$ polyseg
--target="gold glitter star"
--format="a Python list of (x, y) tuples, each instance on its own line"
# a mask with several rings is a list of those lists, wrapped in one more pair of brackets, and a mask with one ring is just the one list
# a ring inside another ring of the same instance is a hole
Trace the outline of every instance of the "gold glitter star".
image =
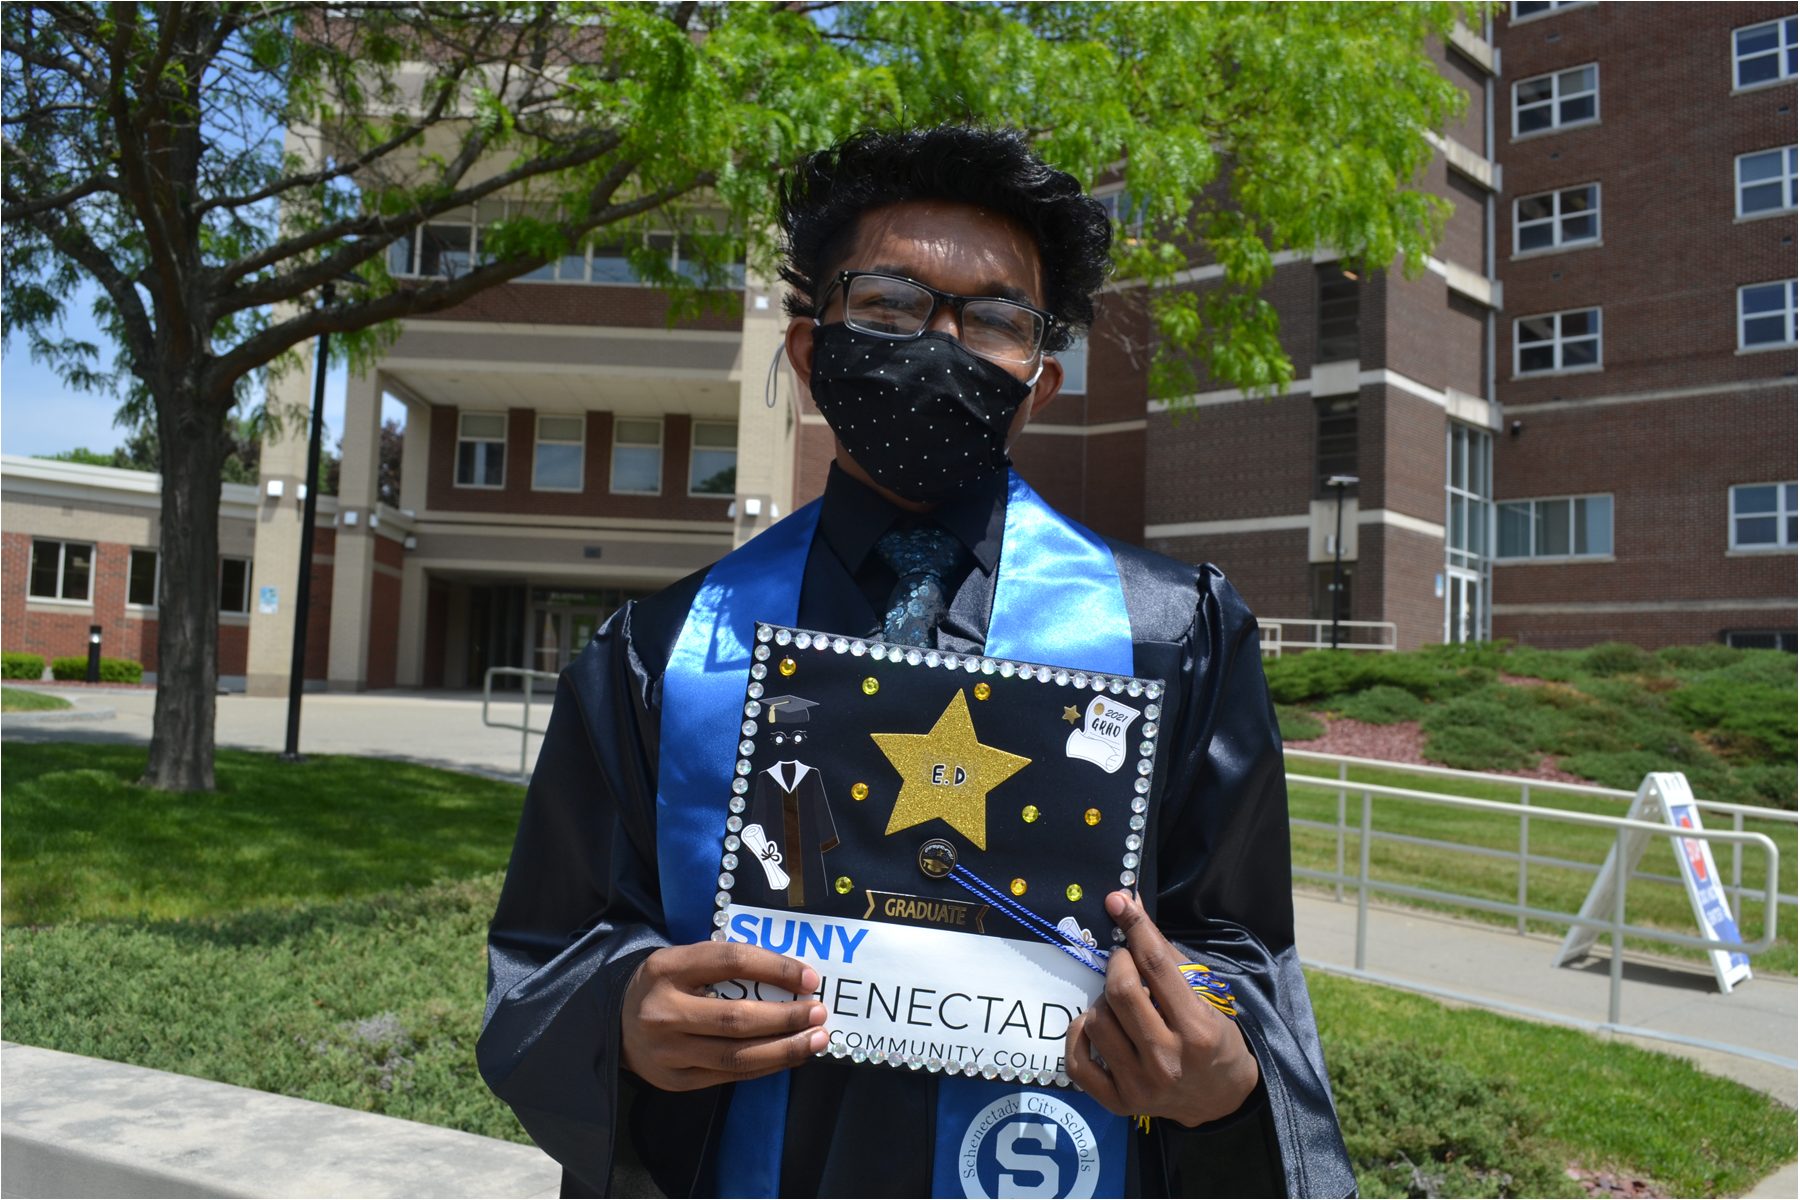
[(959, 690), (929, 733), (925, 734), (876, 733), (872, 736), (904, 781), (885, 832), (889, 835), (933, 819), (942, 819), (984, 851), (986, 794), (1032, 761), (979, 743), (964, 692)]
[(1065, 706), (1063, 716), (1064, 719), (1072, 724), (1078, 721), (1080, 713), (1077, 708), (1069, 706)]

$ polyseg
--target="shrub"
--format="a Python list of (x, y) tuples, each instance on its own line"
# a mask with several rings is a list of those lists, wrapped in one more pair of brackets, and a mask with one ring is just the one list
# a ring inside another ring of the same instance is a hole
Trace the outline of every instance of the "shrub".
[(1786, 687), (1710, 677), (1670, 694), (1667, 703), (1669, 712), (1693, 730), (1717, 730), (1744, 739), (1735, 747), (1750, 761), (1792, 762), (1797, 752), (1795, 712), (1800, 699), (1791, 678)]
[(1742, 767), (1732, 773), (1733, 794), (1728, 798), (1735, 802), (1755, 804), (1795, 811), (1797, 803), (1797, 789), (1800, 785), (1800, 773), (1793, 762), (1783, 764), (1761, 764)]
[(1730, 665), (1740, 659), (1746, 652), (1721, 644), (1713, 643), (1704, 645), (1667, 647), (1657, 651), (1654, 657), (1666, 666), (1685, 671), (1711, 671)]
[[(102, 657), (99, 664), (100, 681), (111, 683), (138, 683), (142, 682), (143, 664), (127, 659)], [(52, 674), (55, 679), (69, 681), (84, 681), (87, 676), (88, 659), (84, 656), (68, 656), (53, 659), (51, 665)]]
[(1326, 731), (1326, 726), (1314, 714), (1300, 707), (1285, 705), (1276, 705), (1276, 712), (1283, 744), (1307, 741), (1321, 737)]
[(1427, 709), (1425, 703), (1409, 691), (1386, 684), (1380, 684), (1343, 698), (1338, 702), (1328, 705), (1350, 718), (1376, 725), (1388, 725), (1403, 721), (1419, 719)]
[(29, 653), (7, 652), (0, 654), (0, 678), (37, 681), (41, 678), (45, 661), (42, 656)]
[(1370, 657), (1349, 651), (1319, 650), (1282, 657), (1265, 663), (1264, 668), (1272, 697), (1279, 704), (1295, 704), (1305, 700), (1355, 690), (1360, 686)]
[(1603, 677), (1641, 673), (1655, 667), (1655, 660), (1639, 647), (1628, 643), (1612, 642), (1597, 645), (1589, 649), (1583, 657), (1583, 665), (1590, 674)]
[(1340, 1122), (1362, 1196), (1510, 1197), (1555, 1195), (1567, 1189), (1554, 1149), (1539, 1136), (1543, 1121), (1516, 1093), (1512, 1079), (1484, 1076), (1408, 1042), (1379, 1041), (1360, 1046), (1328, 1038), (1323, 1041)]

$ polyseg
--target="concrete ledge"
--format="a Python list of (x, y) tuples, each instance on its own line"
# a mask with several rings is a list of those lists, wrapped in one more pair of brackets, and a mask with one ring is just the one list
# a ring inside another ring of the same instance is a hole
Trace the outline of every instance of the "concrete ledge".
[(9, 1043), (0, 1043), (0, 1195), (8, 1197), (143, 1196), (554, 1197), (560, 1190), (561, 1168), (539, 1148), (154, 1070)]
[(0, 723), (6, 726), (23, 725), (51, 725), (109, 720), (116, 717), (116, 709), (109, 707), (96, 707), (49, 711), (8, 713), (0, 718)]

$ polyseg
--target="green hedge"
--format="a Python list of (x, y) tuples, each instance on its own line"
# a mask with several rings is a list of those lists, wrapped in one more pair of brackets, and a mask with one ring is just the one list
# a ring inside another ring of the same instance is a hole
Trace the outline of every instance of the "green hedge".
[[(99, 667), (100, 682), (134, 684), (142, 682), (143, 668), (141, 663), (128, 659), (101, 657)], [(87, 676), (88, 659), (83, 655), (53, 658), (51, 665), (52, 674), (55, 679), (69, 681), (84, 681)]]
[(44, 663), (43, 656), (25, 653), (6, 652), (0, 654), (0, 678), (37, 681), (41, 679)]

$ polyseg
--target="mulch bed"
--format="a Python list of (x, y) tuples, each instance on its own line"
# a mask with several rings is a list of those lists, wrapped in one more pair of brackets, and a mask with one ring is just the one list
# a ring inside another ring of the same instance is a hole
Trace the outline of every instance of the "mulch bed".
[[(1377, 725), (1346, 718), (1333, 718), (1321, 713), (1313, 713), (1314, 718), (1326, 725), (1326, 733), (1319, 738), (1291, 744), (1296, 749), (1416, 765), (1438, 766), (1423, 755), (1425, 736), (1417, 721), (1404, 721), (1389, 725)], [(1592, 784), (1587, 780), (1560, 769), (1553, 757), (1545, 755), (1536, 768), (1486, 772), (1561, 783)]]

